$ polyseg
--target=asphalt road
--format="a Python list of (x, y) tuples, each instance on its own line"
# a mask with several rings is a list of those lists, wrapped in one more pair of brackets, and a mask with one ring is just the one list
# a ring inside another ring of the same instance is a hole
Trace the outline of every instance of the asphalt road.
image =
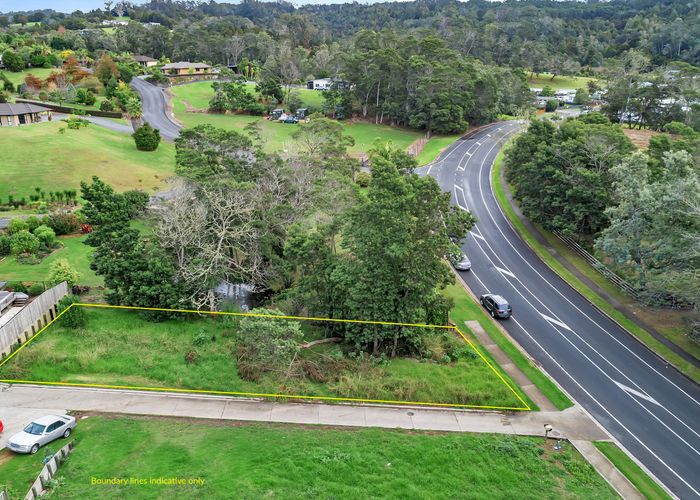
[(519, 237), (502, 212), (491, 190), (490, 173), (492, 164), (505, 139), (515, 133), (521, 125), (513, 121), (491, 124), (469, 138), (461, 139), (447, 149), (434, 164), (418, 171), (435, 177), (443, 189), (451, 193), (453, 203), (471, 211), (479, 220), (462, 246), (472, 263), (472, 270), (460, 274), (477, 295), (488, 292), (503, 295), (513, 306), (513, 317), (501, 323), (535, 360), (666, 486), (680, 498), (700, 498), (700, 388), (639, 343), (627, 332), (591, 305), (547, 267)]
[(140, 78), (133, 78), (130, 84), (141, 96), (143, 112), (143, 120), (155, 128), (159, 129), (162, 137), (168, 141), (172, 141), (179, 136), (180, 128), (170, 117), (167, 112), (166, 101), (163, 89), (153, 85)]

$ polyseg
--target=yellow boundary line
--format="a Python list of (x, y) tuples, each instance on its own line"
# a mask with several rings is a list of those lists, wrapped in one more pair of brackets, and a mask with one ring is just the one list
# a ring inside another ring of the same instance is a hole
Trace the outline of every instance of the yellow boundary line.
[(323, 396), (256, 393), (244, 392), (157, 387), (129, 386), (97, 384), (9, 379), (0, 379), (2, 383), (18, 383), (57, 386), (131, 390), (158, 392), (222, 395), (271, 398), (337, 401), (345, 402), (379, 404), (390, 404), (412, 406), (422, 406), (520, 411), (531, 411), (531, 407), (527, 403), (480, 351), (459, 328), (446, 325), (414, 324), (407, 323), (360, 320), (349, 320), (326, 318), (291, 316), (282, 316), (253, 313), (243, 313), (178, 309), (155, 308), (132, 306), (116, 306), (101, 304), (73, 303), (58, 315), (0, 363), (0, 368), (7, 363), (70, 309), (75, 306), (99, 308), (189, 313), (195, 313), (203, 315), (215, 315), (249, 317), (265, 317), (279, 319), (292, 319), (306, 321), (320, 321), (430, 328), (437, 329), (455, 329), (458, 333), (524, 406), (518, 407), (425, 402), (385, 400)]

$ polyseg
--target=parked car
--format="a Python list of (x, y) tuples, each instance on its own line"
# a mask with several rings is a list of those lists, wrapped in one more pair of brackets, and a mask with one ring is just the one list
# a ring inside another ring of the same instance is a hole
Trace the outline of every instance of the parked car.
[(287, 115), (283, 122), (289, 124), (295, 124), (299, 122), (299, 120), (296, 116), (292, 115)]
[(456, 270), (461, 271), (467, 271), (471, 269), (471, 263), (467, 256), (463, 253), (459, 254), (454, 254), (450, 256), (450, 262)]
[(512, 308), (504, 298), (499, 295), (489, 294), (485, 294), (480, 297), (480, 302), (490, 313), (492, 317), (506, 319), (512, 315)]
[(8, 448), (14, 452), (35, 454), (41, 446), (45, 445), (61, 437), (68, 438), (77, 425), (75, 417), (67, 415), (55, 416), (57, 415), (47, 415), (36, 420), (27, 425), (21, 432), (8, 439)]

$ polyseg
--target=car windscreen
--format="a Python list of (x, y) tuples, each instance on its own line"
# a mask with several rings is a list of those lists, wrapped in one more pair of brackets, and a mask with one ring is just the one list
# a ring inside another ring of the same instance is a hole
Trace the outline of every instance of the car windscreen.
[(24, 432), (35, 435), (40, 435), (43, 433), (46, 426), (42, 425), (32, 422), (24, 428)]

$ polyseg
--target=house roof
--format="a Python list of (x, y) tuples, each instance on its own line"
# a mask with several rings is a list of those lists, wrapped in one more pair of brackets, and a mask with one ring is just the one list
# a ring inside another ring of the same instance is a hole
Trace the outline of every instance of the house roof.
[(203, 63), (198, 63), (182, 62), (165, 64), (162, 69), (205, 69), (212, 67), (208, 65)]
[(147, 56), (139, 55), (135, 55), (134, 58), (135, 61), (140, 62), (156, 62), (157, 60)]
[(44, 107), (26, 103), (0, 103), (0, 116), (15, 116), (42, 112), (49, 111), (49, 109)]

